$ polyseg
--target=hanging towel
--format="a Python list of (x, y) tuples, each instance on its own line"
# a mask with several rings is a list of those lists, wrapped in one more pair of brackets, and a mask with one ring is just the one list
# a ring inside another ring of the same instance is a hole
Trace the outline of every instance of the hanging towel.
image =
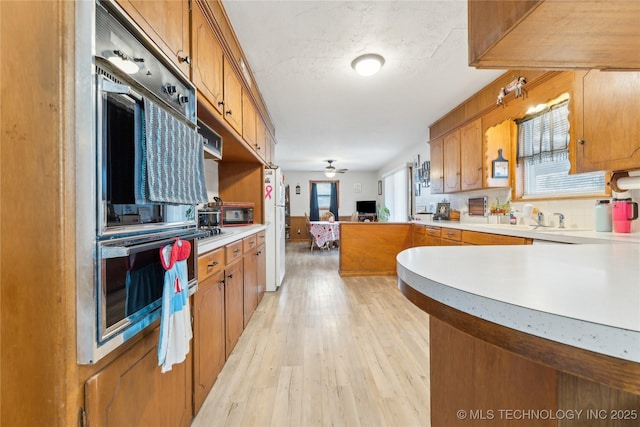
[(140, 190), (145, 192), (148, 188), (148, 199), (155, 202), (163, 202), (177, 204), (195, 204), (207, 202), (204, 169), (203, 137), (191, 128), (145, 97), (144, 101), (145, 109), (144, 117), (145, 129), (146, 173), (142, 172), (141, 177), (147, 184), (141, 183)]
[(186, 260), (189, 256), (191, 249), (190, 242), (177, 239), (173, 245), (167, 245), (160, 249), (161, 259), (165, 272), (160, 325), (160, 334), (158, 348), (158, 362), (162, 373), (172, 370), (172, 364), (178, 364), (185, 360), (190, 348), (189, 343), (192, 337), (188, 296), (188, 283), (187, 264)]

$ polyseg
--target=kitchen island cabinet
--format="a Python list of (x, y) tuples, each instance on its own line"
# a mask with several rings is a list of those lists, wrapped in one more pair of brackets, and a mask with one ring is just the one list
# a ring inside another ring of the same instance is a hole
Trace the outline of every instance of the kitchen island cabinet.
[[(573, 245), (496, 247), (489, 251), (471, 246), (452, 248), (413, 248), (398, 254), (398, 287), (407, 298), (430, 315), (431, 412), (431, 425), (469, 426), (469, 416), (495, 411), (491, 425), (514, 425), (500, 410), (561, 411), (583, 411), (582, 418), (568, 419), (547, 418), (533, 421), (528, 426), (587, 426), (587, 409), (604, 410), (608, 417), (619, 412), (635, 419), (606, 425), (636, 426), (640, 415), (640, 286), (637, 279), (640, 275), (640, 245), (614, 244), (610, 245)], [(462, 262), (466, 269), (452, 271), (448, 266)]]

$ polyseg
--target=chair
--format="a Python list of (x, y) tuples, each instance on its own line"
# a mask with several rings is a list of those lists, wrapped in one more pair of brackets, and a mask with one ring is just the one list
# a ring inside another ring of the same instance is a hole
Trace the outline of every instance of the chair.
[(323, 213), (322, 219), (323, 221), (327, 221), (332, 222), (336, 219), (335, 218), (332, 212), (329, 211), (324, 214)]

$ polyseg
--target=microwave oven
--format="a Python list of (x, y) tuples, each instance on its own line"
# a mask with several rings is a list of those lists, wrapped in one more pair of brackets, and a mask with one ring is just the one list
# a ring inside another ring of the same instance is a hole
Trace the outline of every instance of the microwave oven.
[(219, 207), (221, 212), (220, 219), (220, 225), (225, 226), (237, 226), (252, 225), (254, 222), (254, 203), (246, 202), (247, 203), (242, 202), (234, 203), (225, 202)]

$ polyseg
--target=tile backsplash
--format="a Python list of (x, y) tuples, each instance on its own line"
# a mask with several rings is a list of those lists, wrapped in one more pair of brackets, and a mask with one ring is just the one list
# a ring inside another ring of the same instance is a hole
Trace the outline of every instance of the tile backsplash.
[[(595, 201), (605, 197), (595, 197), (590, 199), (541, 200), (537, 201), (519, 201), (511, 202), (511, 208), (521, 211), (526, 203), (530, 203), (544, 214), (546, 225), (558, 226), (558, 217), (553, 213), (562, 213), (565, 218), (565, 227), (594, 230), (595, 214)], [(487, 196), (489, 206), (498, 199), (500, 203), (504, 203), (509, 197), (510, 191), (507, 187), (503, 189), (490, 189), (468, 193), (460, 193), (445, 195), (430, 195), (422, 198), (420, 202), (428, 206), (429, 202), (450, 201), (452, 209), (461, 210), (461, 222), (489, 222), (489, 217), (470, 217), (466, 215), (468, 198), (475, 197)], [(640, 220), (632, 221), (631, 233), (640, 233)], [(631, 197), (635, 202), (640, 202), (640, 190), (630, 190)]]

